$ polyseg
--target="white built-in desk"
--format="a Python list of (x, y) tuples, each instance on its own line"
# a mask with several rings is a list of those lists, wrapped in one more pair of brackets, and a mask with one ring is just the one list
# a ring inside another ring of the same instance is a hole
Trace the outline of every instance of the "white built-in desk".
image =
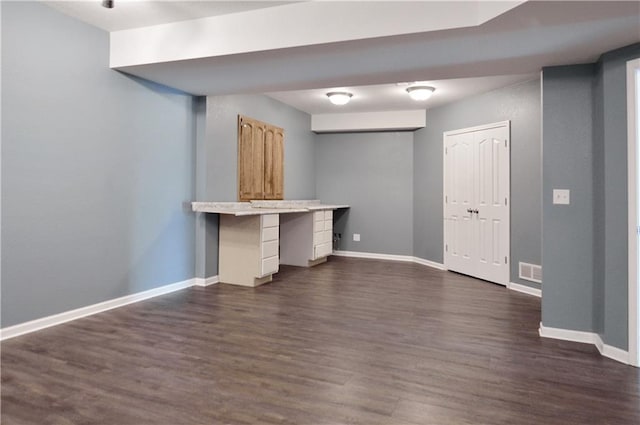
[(279, 264), (308, 267), (324, 262), (332, 252), (333, 242), (333, 210), (341, 208), (348, 208), (348, 205), (325, 205), (316, 200), (304, 201), (262, 201), (240, 202), (192, 202), (192, 211), (220, 214), (219, 239), (219, 282), (254, 287), (272, 280), (272, 275), (279, 270)]

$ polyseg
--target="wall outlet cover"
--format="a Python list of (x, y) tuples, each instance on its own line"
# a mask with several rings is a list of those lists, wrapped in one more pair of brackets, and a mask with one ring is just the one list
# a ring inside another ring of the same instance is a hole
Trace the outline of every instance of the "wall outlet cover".
[(360, 241), (360, 234), (354, 233), (353, 236), (353, 241)]
[(553, 204), (564, 205), (569, 205), (570, 203), (570, 190), (566, 189), (554, 189), (553, 192)]

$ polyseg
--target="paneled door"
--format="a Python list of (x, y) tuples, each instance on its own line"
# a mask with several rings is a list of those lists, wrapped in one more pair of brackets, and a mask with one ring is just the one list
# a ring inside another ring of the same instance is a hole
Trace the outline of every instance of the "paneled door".
[(510, 123), (508, 121), (466, 129), (444, 132), (444, 258), (447, 269), (505, 285), (509, 282), (509, 258), (510, 242), (509, 211), (510, 169)]

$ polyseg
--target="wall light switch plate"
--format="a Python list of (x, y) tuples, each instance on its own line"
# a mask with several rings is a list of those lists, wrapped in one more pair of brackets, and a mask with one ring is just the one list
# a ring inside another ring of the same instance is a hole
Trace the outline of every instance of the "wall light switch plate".
[(565, 205), (569, 205), (570, 203), (570, 190), (562, 189), (554, 189), (553, 192), (553, 204)]
[(354, 233), (353, 236), (353, 241), (360, 241), (360, 234)]

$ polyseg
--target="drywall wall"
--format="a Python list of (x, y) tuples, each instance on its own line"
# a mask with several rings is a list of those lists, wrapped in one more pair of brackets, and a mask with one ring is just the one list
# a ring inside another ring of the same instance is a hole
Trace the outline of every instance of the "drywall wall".
[[(380, 133), (324, 134), (316, 135), (316, 194), (321, 200), (331, 203), (351, 205), (347, 212), (339, 212), (334, 231), (342, 234), (339, 250), (401, 255), (413, 255), (413, 132), (382, 132)], [(361, 235), (361, 241), (353, 241), (353, 232)]]
[[(543, 255), (545, 284), (542, 302), (542, 321), (545, 326), (599, 333), (605, 344), (625, 350), (628, 346), (627, 201), (627, 162), (626, 61), (640, 57), (640, 43), (603, 54), (596, 64), (545, 68), (543, 72), (543, 152)], [(571, 188), (571, 206), (554, 205), (551, 198), (552, 188)]]
[(628, 213), (627, 190), (627, 113), (626, 62), (640, 57), (640, 42), (605, 54), (600, 58), (603, 111), (602, 124), (602, 139), (604, 158), (604, 194), (603, 205), (605, 210), (604, 259), (604, 325), (602, 338), (605, 343), (619, 348), (628, 349), (628, 286), (627, 217)]
[[(310, 129), (310, 115), (263, 95), (230, 95), (228, 96), (211, 96), (207, 98), (206, 115), (206, 125), (204, 139), (198, 141), (199, 151), (204, 155), (204, 159), (199, 158), (196, 174), (205, 181), (196, 185), (202, 185), (198, 200), (205, 201), (237, 201), (237, 114), (248, 116), (280, 127), (285, 130), (284, 175), (284, 199), (312, 199), (316, 196), (315, 189), (314, 136)], [(198, 249), (207, 251), (199, 256), (205, 257), (205, 277), (218, 275), (218, 216), (211, 214), (205, 214), (205, 242)]]
[(414, 256), (439, 263), (443, 263), (443, 132), (507, 120), (511, 122), (511, 282), (539, 288), (537, 283), (518, 279), (518, 261), (541, 265), (541, 178), (540, 95), (540, 79), (530, 81), (496, 90), (433, 109), (428, 109), (426, 113), (426, 128), (416, 131), (413, 162), (414, 174)]
[(38, 2), (2, 2), (2, 286), (2, 327), (12, 325), (192, 278), (194, 269), (194, 215), (182, 205), (193, 198), (194, 118), (192, 97), (153, 83), (130, 77), (108, 68), (109, 38), (107, 33), (62, 14)]
[[(592, 263), (594, 259), (594, 242), (593, 121), (594, 110), (593, 106), (595, 65), (585, 65), (545, 68), (543, 72), (543, 219), (542, 246), (544, 273), (544, 287), (542, 303), (542, 321), (544, 326), (583, 331), (593, 331), (596, 319), (593, 314), (594, 275)], [(552, 199), (553, 189), (569, 189), (571, 193), (571, 205), (554, 205)]]

